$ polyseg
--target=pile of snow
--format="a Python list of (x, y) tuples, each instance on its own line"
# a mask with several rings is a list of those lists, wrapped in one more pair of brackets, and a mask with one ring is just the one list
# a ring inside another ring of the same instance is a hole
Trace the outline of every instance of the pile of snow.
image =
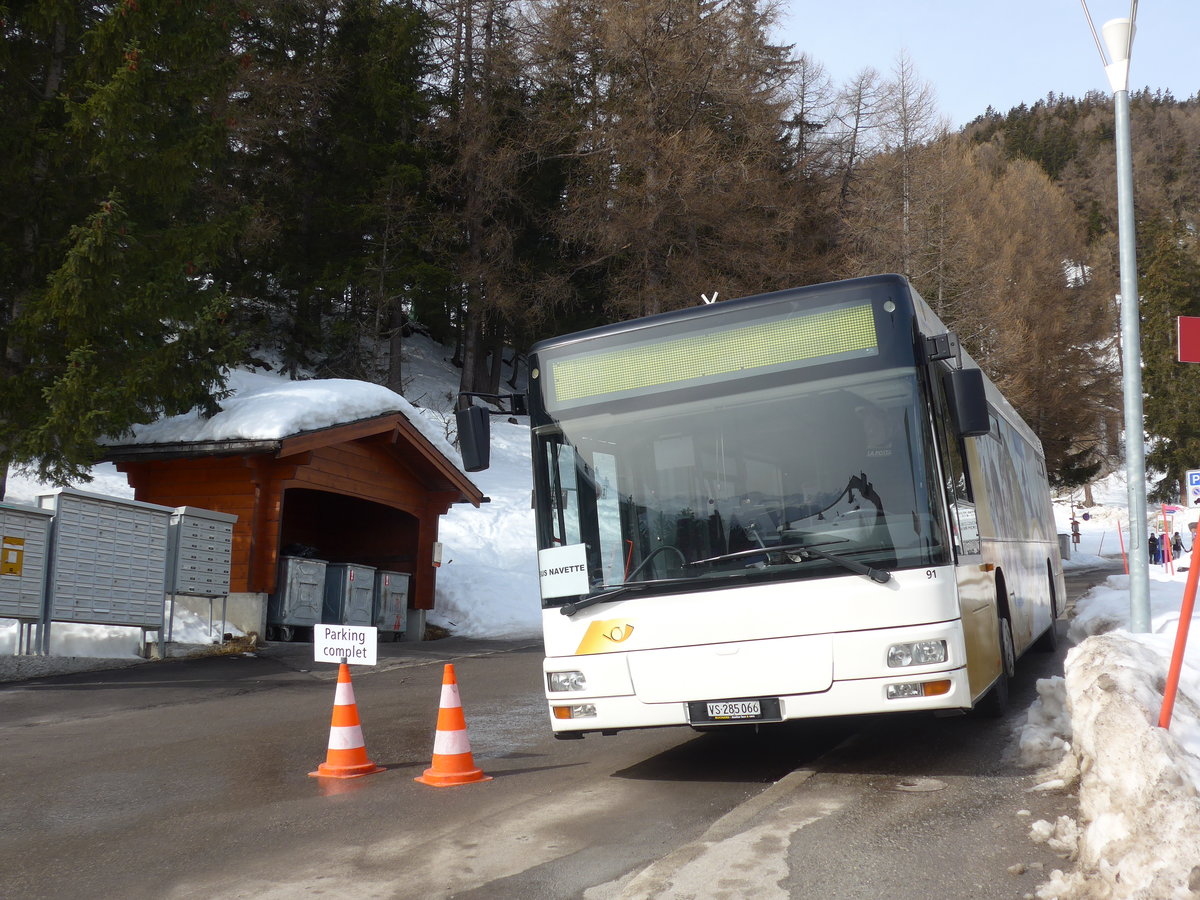
[(530, 430), (527, 424), (512, 424), (499, 417), (491, 422), (492, 449), (490, 469), (473, 474), (474, 481), (491, 501), (480, 510), (457, 504), (442, 520), (438, 535), (443, 545), (443, 562), (437, 576), (437, 600), (428, 620), (458, 635), (475, 638), (520, 638), (541, 636), (540, 598), (537, 573), (530, 459)]
[[(56, 622), (51, 625), (50, 655), (56, 657), (126, 660), (143, 658), (140, 653), (142, 630), (136, 627), (112, 626)], [(181, 607), (175, 611), (171, 631), (172, 641), (181, 644), (208, 645), (220, 642), (223, 633), (241, 637), (242, 632), (233, 626), (215, 620), (210, 627), (209, 619)], [(17, 651), (18, 627), (14, 620), (0, 619), (0, 655), (12, 655)]]
[(403, 396), (381, 385), (349, 379), (316, 379), (293, 381), (276, 374), (257, 371), (233, 370), (226, 386), (233, 394), (220, 402), (220, 411), (208, 418), (195, 411), (132, 427), (132, 434), (109, 440), (111, 444), (160, 444), (214, 442), (236, 440), (277, 440), (302, 432), (316, 430), (398, 411), (448, 458), (461, 468), (458, 452), (447, 441), (443, 419), (424, 415)]
[[(1036, 895), (1044, 900), (1193, 897), (1200, 891), (1200, 660), (1200, 629), (1191, 628), (1193, 639), (1184, 660), (1169, 730), (1158, 725), (1191, 557), (1189, 553), (1174, 566), (1150, 566), (1150, 634), (1130, 633), (1129, 575), (1115, 575), (1077, 601), (1067, 637), (1077, 645), (1067, 653), (1064, 677), (1042, 680), (1020, 737), (1021, 762), (1042, 769), (1039, 789), (1079, 788), (1079, 817), (1035, 822), (1029, 833), (1071, 859), (1072, 871), (1056, 871)], [(1124, 518), (1125, 508), (1091, 509), (1088, 520), (1081, 520), (1081, 552), (1073, 564), (1088, 565), (1104, 535), (1114, 539), (1116, 520)]]

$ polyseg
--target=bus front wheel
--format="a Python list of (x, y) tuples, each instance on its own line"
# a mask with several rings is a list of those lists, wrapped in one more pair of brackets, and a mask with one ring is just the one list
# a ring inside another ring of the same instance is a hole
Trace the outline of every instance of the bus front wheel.
[(984, 716), (996, 718), (1002, 717), (1007, 710), (1009, 695), (1009, 681), (1015, 674), (1015, 647), (1012, 636), (1011, 624), (1006, 616), (1000, 616), (998, 620), (999, 646), (1002, 667), (998, 678), (977, 705), (976, 709)]

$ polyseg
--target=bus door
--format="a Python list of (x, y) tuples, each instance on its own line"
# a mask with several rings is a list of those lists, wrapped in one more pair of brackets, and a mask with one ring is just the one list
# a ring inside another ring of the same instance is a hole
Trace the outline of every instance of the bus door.
[(944, 491), (950, 519), (960, 613), (967, 651), (968, 673), (972, 696), (977, 696), (997, 678), (999, 635), (994, 580), (984, 571), (982, 545), (975, 499), (975, 485), (968, 467), (964, 440), (955, 433), (939, 367), (931, 372), (934, 415)]

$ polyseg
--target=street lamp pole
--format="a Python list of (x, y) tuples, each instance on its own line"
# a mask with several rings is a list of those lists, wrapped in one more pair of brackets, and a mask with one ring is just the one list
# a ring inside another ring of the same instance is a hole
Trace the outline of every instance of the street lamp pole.
[(1134, 26), (1132, 17), (1110, 20), (1101, 27), (1111, 62), (1104, 67), (1114, 94), (1120, 281), (1120, 322), (1121, 326), (1126, 468), (1130, 524), (1130, 629), (1134, 633), (1150, 631), (1145, 452), (1140, 340), (1140, 309), (1136, 260), (1136, 232), (1133, 196), (1133, 176), (1128, 81)]

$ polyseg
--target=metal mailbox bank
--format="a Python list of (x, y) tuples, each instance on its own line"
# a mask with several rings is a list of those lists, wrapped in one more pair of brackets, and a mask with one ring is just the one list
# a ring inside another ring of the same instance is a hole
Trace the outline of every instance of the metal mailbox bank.
[(43, 509), (0, 502), (0, 617), (17, 619), (19, 625), (17, 654), (30, 653), (35, 651), (34, 626), (40, 627), (43, 619), (52, 512)]
[(213, 627), (213, 599), (222, 597), (221, 623), (223, 629), (227, 613), (226, 604), (230, 588), (233, 526), (238, 516), (211, 510), (185, 506), (176, 508), (170, 519), (167, 586), (168, 591), (176, 600), (172, 603), (168, 635), (170, 640), (174, 620), (175, 604), (182, 597), (208, 598), (210, 635)]
[(163, 633), (169, 525), (174, 508), (64, 488), (53, 494), (39, 496), (39, 506), (53, 511), (48, 589), (48, 620), (53, 621), (142, 627), (143, 633), (158, 631), (160, 647), (166, 639)]

